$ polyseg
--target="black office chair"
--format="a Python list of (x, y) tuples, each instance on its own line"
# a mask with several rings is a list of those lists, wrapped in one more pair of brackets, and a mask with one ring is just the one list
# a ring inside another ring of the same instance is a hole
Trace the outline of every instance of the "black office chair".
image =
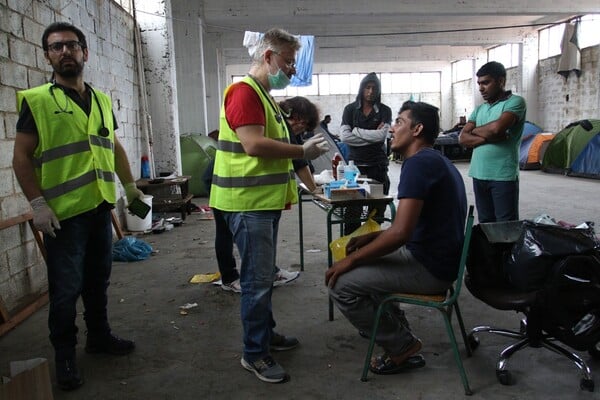
[(471, 349), (475, 350), (479, 344), (479, 338), (475, 335), (485, 331), (518, 340), (501, 351), (496, 366), (496, 375), (499, 382), (504, 385), (513, 384), (513, 379), (507, 365), (509, 358), (521, 349), (527, 347), (543, 347), (562, 355), (573, 361), (582, 372), (580, 386), (582, 390), (594, 391), (594, 384), (590, 369), (580, 356), (554, 342), (558, 341), (578, 350), (587, 350), (595, 358), (600, 356), (600, 349), (597, 345), (600, 341), (600, 259), (595, 256), (570, 256), (555, 264), (544, 287), (536, 290), (522, 291), (514, 289), (505, 278), (502, 265), (519, 234), (522, 224), (519, 220), (492, 224), (481, 224), (474, 226), (465, 279), (465, 285), (474, 296), (495, 309), (516, 311), (524, 315), (518, 331), (488, 326), (478, 326), (472, 329), (468, 335), (468, 339)]

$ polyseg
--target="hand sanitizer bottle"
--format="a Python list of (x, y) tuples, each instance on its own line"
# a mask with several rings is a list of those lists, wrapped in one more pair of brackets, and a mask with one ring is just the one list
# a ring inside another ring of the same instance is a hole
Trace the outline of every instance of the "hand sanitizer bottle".
[(349, 160), (349, 164), (344, 170), (344, 177), (346, 180), (348, 184), (356, 184), (359, 173), (358, 167), (355, 165), (353, 160)]

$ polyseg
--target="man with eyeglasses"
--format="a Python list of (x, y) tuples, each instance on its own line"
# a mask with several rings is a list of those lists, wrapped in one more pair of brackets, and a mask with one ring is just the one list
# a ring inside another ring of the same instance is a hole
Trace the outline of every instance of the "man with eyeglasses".
[(285, 382), (289, 377), (286, 372), (271, 356), (272, 351), (290, 350), (298, 346), (299, 340), (276, 333), (271, 300), (275, 270), (278, 227), (282, 211), (298, 201), (296, 187), (291, 159), (313, 159), (328, 151), (327, 143), (322, 135), (318, 135), (299, 145), (290, 143), (290, 135), (280, 107), (269, 94), (271, 89), (285, 89), (295, 71), (294, 60), (300, 44), (298, 39), (282, 29), (271, 29), (262, 36), (252, 55), (252, 64), (248, 76), (226, 88), (220, 116), (219, 138), (210, 193), (210, 206), (220, 212), (233, 236), (240, 255), (241, 317), (243, 329), (243, 354), (241, 360), (242, 367), (255, 374), (260, 380), (271, 383)]
[(144, 195), (136, 188), (125, 151), (115, 135), (116, 124), (110, 98), (83, 81), (83, 70), (89, 56), (85, 34), (70, 23), (58, 22), (48, 26), (41, 37), (45, 60), (53, 69), (53, 81), (31, 89), (18, 92), (17, 98), (20, 115), (17, 123), (13, 159), (13, 168), (24, 194), (32, 206), (34, 226), (44, 234), (50, 302), (48, 322), (51, 342), (55, 350), (56, 374), (58, 386), (64, 390), (73, 390), (83, 385), (83, 378), (76, 365), (77, 328), (76, 323), (76, 303), (80, 295), (84, 306), (84, 318), (87, 330), (86, 352), (126, 355), (135, 349), (134, 341), (122, 339), (112, 334), (107, 315), (107, 292), (112, 263), (112, 234), (111, 211), (116, 201), (116, 174), (124, 185), (128, 203)]

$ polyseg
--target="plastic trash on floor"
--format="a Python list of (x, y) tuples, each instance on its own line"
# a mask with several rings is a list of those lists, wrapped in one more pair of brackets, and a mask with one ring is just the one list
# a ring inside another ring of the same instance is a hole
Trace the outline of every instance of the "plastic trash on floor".
[(133, 236), (126, 236), (116, 242), (113, 246), (113, 261), (139, 261), (148, 258), (152, 252), (152, 247), (144, 241)]

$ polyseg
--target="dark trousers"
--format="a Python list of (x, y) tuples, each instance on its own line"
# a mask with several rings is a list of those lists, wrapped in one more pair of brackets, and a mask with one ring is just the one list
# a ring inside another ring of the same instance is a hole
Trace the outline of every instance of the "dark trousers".
[(519, 219), (518, 205), (519, 203), (519, 181), (501, 181), (481, 180), (473, 178), (473, 187), (478, 215), (478, 219), (480, 223), (508, 221)]
[[(359, 165), (360, 174), (383, 184), (384, 195), (389, 194), (390, 182), (388, 175), (388, 169), (387, 165), (383, 165), (363, 166)], [(345, 214), (345, 219), (350, 220), (357, 220), (356, 222), (352, 222), (344, 224), (344, 235), (347, 235), (357, 229), (362, 224), (358, 221), (363, 213), (362, 207), (347, 207), (344, 212)], [(377, 209), (374, 219), (381, 224), (383, 220), (385, 212), (385, 207), (382, 209)], [(367, 215), (372, 211), (371, 207), (368, 208)]]
[(233, 252), (234, 240), (231, 232), (224, 217), (223, 212), (217, 209), (212, 208), (215, 224), (215, 251), (217, 259), (219, 271), (221, 275), (222, 282), (226, 284), (233, 282), (239, 278), (239, 274), (236, 268), (236, 261)]
[(50, 333), (50, 340), (55, 349), (57, 358), (73, 357), (77, 343), (76, 308), (77, 300), (81, 294), (84, 307), (84, 317), (89, 336), (101, 337), (110, 334), (107, 312), (107, 292), (112, 264), (112, 230), (110, 209), (92, 211), (61, 221), (61, 229), (56, 231), (56, 239), (44, 234), (44, 242), (47, 253), (47, 265), (50, 301), (48, 322)]

